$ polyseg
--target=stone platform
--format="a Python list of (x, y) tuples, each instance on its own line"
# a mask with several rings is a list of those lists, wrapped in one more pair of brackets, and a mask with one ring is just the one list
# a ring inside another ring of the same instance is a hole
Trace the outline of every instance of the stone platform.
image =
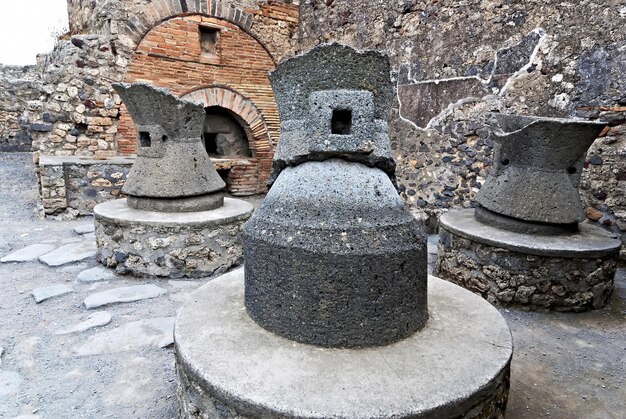
[(253, 205), (238, 199), (224, 198), (224, 206), (210, 211), (179, 213), (167, 213), (139, 210), (128, 207), (125, 199), (111, 201), (97, 205), (94, 209), (96, 242), (98, 249), (97, 260), (104, 265), (124, 274), (129, 273), (135, 276), (154, 276), (178, 278), (183, 277), (196, 278), (222, 273), (231, 267), (242, 263), (242, 249), (240, 237), (240, 231), (243, 224), (253, 212)]
[(512, 339), (505, 321), (495, 308), (479, 297), (457, 286), (433, 277), (429, 278), (428, 306), (430, 318), (422, 330), (403, 340), (391, 345), (361, 349), (330, 349), (295, 342), (268, 332), (249, 318), (244, 305), (244, 269), (238, 269), (213, 280), (199, 289), (179, 311), (175, 331), (175, 353), (177, 361), (179, 417), (188, 418), (334, 418), (501, 417), (504, 413), (508, 395)]
[(621, 242), (616, 236), (598, 227), (581, 222), (578, 232), (568, 234), (548, 235), (527, 234), (509, 231), (480, 223), (475, 219), (473, 209), (451, 211), (441, 216), (440, 221), (438, 258), (434, 273), (444, 279), (462, 286), (482, 296), (491, 302), (503, 305), (517, 305), (532, 309), (564, 311), (581, 311), (603, 307), (608, 301), (613, 289), (614, 279)]

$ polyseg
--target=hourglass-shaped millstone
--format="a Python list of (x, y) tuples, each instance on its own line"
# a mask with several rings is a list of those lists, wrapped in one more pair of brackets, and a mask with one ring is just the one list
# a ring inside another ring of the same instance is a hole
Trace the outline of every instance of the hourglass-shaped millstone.
[(576, 229), (577, 223), (584, 220), (584, 209), (579, 196), (578, 187), (586, 152), (605, 126), (606, 123), (572, 119), (544, 118), (528, 116), (494, 114), (492, 118), (493, 138), (495, 143), (494, 152), (494, 163), (491, 172), (476, 198), (478, 205), (476, 215), (479, 220), (488, 224), (497, 224), (506, 219), (498, 216), (513, 218), (504, 223), (515, 229), (516, 221), (521, 221), (517, 229), (524, 230), (523, 224), (536, 223), (545, 224), (549, 226), (570, 226)]
[(427, 276), (425, 239), (414, 218), (406, 209), (391, 181), (395, 166), (390, 154), (387, 132), (387, 121), (392, 93), (388, 58), (376, 52), (361, 53), (341, 45), (326, 45), (281, 64), (270, 76), (283, 123), (279, 149), (274, 166), (274, 183), (261, 207), (244, 226), (243, 237), (245, 264), (245, 303), (249, 316), (264, 328), (297, 341), (330, 347), (363, 347), (388, 344), (407, 337), (422, 327), (428, 318), (426, 287)]
[(122, 191), (128, 195), (128, 206), (137, 209), (168, 212), (186, 212), (211, 210), (223, 206), (225, 183), (214, 168), (202, 143), (201, 137), (205, 113), (203, 105), (177, 98), (168, 91), (145, 83), (115, 84), (113, 86), (122, 99), (135, 123), (137, 131), (137, 156)]

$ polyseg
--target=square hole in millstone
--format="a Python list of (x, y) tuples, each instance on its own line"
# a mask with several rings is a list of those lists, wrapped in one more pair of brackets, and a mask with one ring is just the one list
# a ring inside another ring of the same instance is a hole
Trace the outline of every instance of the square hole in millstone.
[(331, 133), (339, 135), (348, 135), (351, 133), (352, 123), (352, 110), (348, 109), (334, 109), (332, 114), (331, 123)]
[(149, 132), (146, 132), (143, 131), (139, 132), (139, 137), (140, 147), (151, 147), (151, 137)]

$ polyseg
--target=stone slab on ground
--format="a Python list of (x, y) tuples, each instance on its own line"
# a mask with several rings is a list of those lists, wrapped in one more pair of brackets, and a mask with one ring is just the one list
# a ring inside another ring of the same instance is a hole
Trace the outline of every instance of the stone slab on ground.
[(81, 271), (76, 278), (76, 282), (89, 283), (103, 281), (108, 281), (117, 279), (114, 272), (104, 267), (98, 266), (93, 268), (92, 268)]
[(35, 260), (39, 257), (54, 250), (56, 246), (49, 244), (33, 244), (3, 257), (0, 259), (0, 263), (15, 262), (23, 262)]
[(18, 373), (13, 371), (0, 371), (0, 396), (7, 396), (12, 395), (18, 393), (23, 380), (22, 376)]
[[(199, 289), (178, 313), (175, 330), (175, 352), (179, 377), (178, 397), (180, 417), (190, 417), (193, 409), (200, 408), (199, 417), (369, 418), (374, 417), (414, 418), (419, 417), (483, 417), (496, 417), (503, 414), (508, 392), (509, 367), (513, 349), (511, 333), (504, 319), (496, 309), (481, 298), (460, 287), (434, 277), (429, 277), (428, 288), (429, 319), (422, 330), (403, 340), (391, 345), (361, 349), (329, 349), (295, 342), (278, 336), (258, 326), (247, 314), (244, 304), (244, 269), (238, 269), (213, 280)], [(217, 412), (228, 412), (224, 417)]]
[(430, 254), (436, 254), (437, 252), (437, 248), (439, 239), (439, 235), (429, 235), (428, 238), (427, 247), (429, 255)]
[(112, 304), (132, 302), (141, 300), (155, 298), (166, 293), (166, 290), (158, 286), (150, 284), (145, 285), (136, 285), (111, 289), (90, 295), (84, 300), (84, 304), (87, 309), (92, 309)]
[(51, 267), (58, 266), (80, 261), (89, 258), (94, 258), (96, 254), (96, 245), (95, 241), (82, 241), (80, 242), (68, 243), (38, 258), (43, 263)]
[(86, 320), (68, 328), (57, 331), (55, 334), (60, 335), (65, 334), (78, 333), (86, 331), (93, 328), (98, 327), (104, 326), (110, 323), (112, 319), (112, 314), (106, 311), (102, 311), (100, 312), (96, 312), (91, 314)]
[(90, 233), (93, 233), (95, 230), (95, 226), (93, 222), (92, 223), (86, 224), (81, 225), (74, 227), (73, 231), (77, 234), (82, 235)]
[(58, 296), (73, 292), (72, 288), (64, 284), (55, 284), (53, 285), (36, 288), (32, 291), (32, 295), (36, 303), (39, 303), (48, 299)]
[(174, 321), (175, 317), (166, 317), (162, 318), (145, 319), (125, 324), (114, 329), (101, 332), (93, 336), (85, 343), (74, 350), (80, 356), (122, 352), (149, 346), (155, 346), (162, 348), (169, 346), (173, 341)]

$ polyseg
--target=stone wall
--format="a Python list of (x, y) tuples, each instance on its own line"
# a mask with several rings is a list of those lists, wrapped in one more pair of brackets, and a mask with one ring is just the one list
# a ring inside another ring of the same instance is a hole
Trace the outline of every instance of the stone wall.
[(489, 112), (515, 113), (547, 116), (597, 118), (608, 120), (612, 126), (595, 144), (589, 154), (581, 186), (585, 203), (591, 207), (588, 213), (605, 224), (613, 223), (616, 215), (622, 227), (626, 227), (626, 140), (624, 122), (626, 114), (626, 37), (623, 30), (626, 23), (626, 3), (617, 0), (565, 2), (486, 0), (396, 1), (308, 0), (302, 2), (300, 20), (301, 49), (307, 49), (321, 42), (337, 41), (357, 47), (386, 50), (391, 58), (397, 90), (390, 128), (391, 141), (398, 167), (398, 180), (403, 197), (411, 204), (433, 215), (448, 207), (468, 207), (487, 176), (491, 162), (493, 145), (487, 123)]
[[(68, 0), (70, 32), (61, 39), (43, 62), (42, 97), (34, 105), (37, 110), (30, 123), (35, 125), (32, 148), (39, 156), (73, 156), (82, 156), (100, 159), (133, 154), (135, 149), (135, 135), (132, 123), (111, 84), (115, 82), (147, 81), (168, 88), (180, 95), (207, 88), (217, 88), (235, 91), (244, 99), (230, 103), (231, 111), (239, 110), (253, 140), (259, 144), (252, 159), (236, 170), (237, 161), (231, 162), (232, 169), (225, 175), (233, 185), (231, 192), (243, 195), (262, 192), (268, 175), (274, 144), (278, 137), (279, 122), (267, 74), (277, 61), (293, 49), (298, 21), (299, 7), (297, 1), (260, 0)], [(205, 57), (200, 50), (199, 24), (220, 28), (223, 52), (217, 60)], [(45, 203), (53, 193), (40, 184)], [(45, 212), (58, 213), (59, 207), (51, 206)], [(261, 117), (249, 121), (257, 112)]]
[(170, 16), (198, 13), (221, 17), (233, 23), (239, 23), (239, 18), (243, 16), (252, 32), (268, 49), (277, 59), (289, 55), (294, 42), (298, 22), (299, 0), (68, 0), (69, 25), (71, 34), (90, 33), (118, 37), (122, 43), (131, 46), (137, 43), (144, 33)]
[(41, 156), (38, 165), (37, 171), (41, 192), (43, 208), (46, 215), (89, 215), (97, 204), (121, 197), (121, 189), (131, 168), (134, 159), (125, 157), (113, 157), (105, 161), (93, 159), (86, 157), (57, 157)]
[(40, 110), (37, 116), (37, 128), (33, 134), (33, 151), (44, 155), (67, 156), (92, 156), (102, 158), (117, 155), (116, 135), (117, 131), (116, 121), (119, 115), (120, 99), (111, 87), (112, 82), (122, 81), (128, 61), (123, 53), (117, 50), (114, 42), (107, 38), (95, 35), (75, 35), (69, 40), (59, 41), (52, 52), (48, 55), (43, 63), (42, 94), (41, 99), (37, 106)]
[(36, 100), (39, 96), (40, 92), (39, 72), (36, 66), (8, 66), (0, 65), (0, 151), (30, 151), (32, 140), (29, 121), (30, 115), (38, 110)]

